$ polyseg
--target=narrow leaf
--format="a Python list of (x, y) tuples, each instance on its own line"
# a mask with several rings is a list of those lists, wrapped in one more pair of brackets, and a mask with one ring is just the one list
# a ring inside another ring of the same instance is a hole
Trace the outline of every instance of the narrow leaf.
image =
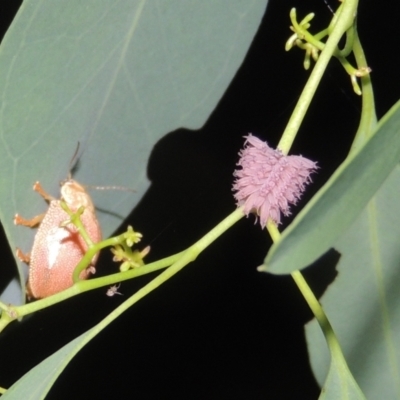
[(376, 131), (369, 141), (358, 151), (349, 156), (323, 187), (304, 208), (298, 215), (293, 222), (283, 233), (280, 241), (272, 246), (264, 262), (264, 269), (276, 273), (289, 273), (295, 270), (300, 269), (312, 263), (328, 250), (345, 230), (349, 228), (400, 160), (400, 104), (398, 101), (379, 123)]
[[(321, 302), (339, 339), (349, 367), (358, 383), (368, 399), (400, 399), (400, 310), (398, 298), (400, 283), (399, 267), (400, 263), (400, 205), (399, 198), (400, 176), (400, 166), (397, 166), (381, 188), (349, 230), (333, 245), (341, 254), (338, 266), (338, 277), (324, 295)], [(321, 385), (325, 378), (327, 366), (329, 362), (327, 353), (317, 323), (313, 320), (306, 328), (306, 332), (312, 367), (317, 378)]]

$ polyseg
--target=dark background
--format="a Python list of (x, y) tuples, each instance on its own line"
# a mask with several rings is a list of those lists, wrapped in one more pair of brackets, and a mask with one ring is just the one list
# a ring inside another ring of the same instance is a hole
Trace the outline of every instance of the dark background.
[[(290, 277), (257, 273), (256, 268), (264, 259), (270, 240), (251, 217), (241, 221), (180, 273), (125, 313), (87, 345), (72, 361), (53, 387), (48, 399), (119, 398), (156, 399), (317, 399), (320, 390), (313, 377), (308, 361), (303, 326), (313, 317)], [(270, 0), (267, 13), (245, 61), (217, 108), (200, 131), (177, 130), (164, 137), (155, 147), (148, 166), (148, 173), (153, 185), (127, 221), (144, 234), (144, 245), (151, 244), (152, 250), (147, 260), (152, 261), (186, 248), (231, 212), (235, 207), (231, 191), (232, 175), (245, 134), (250, 132), (276, 146), (309, 73), (302, 69), (303, 52), (298, 49), (285, 53), (284, 44), (289, 35), (289, 9), (296, 6), (300, 18), (312, 11), (318, 15), (312, 25), (314, 33), (325, 26), (332, 16), (323, 0)], [(120, 285), (123, 296), (106, 297), (103, 289), (82, 295), (37, 313), (22, 323), (12, 323), (0, 336), (0, 386), (8, 387), (36, 364), (97, 323), (118, 305), (152, 278), (147, 276)], [(317, 191), (347, 154), (360, 117), (360, 98), (353, 93), (349, 78), (337, 61), (333, 59), (314, 99), (292, 151), (318, 161), (320, 169), (300, 206)], [(359, 31), (372, 74), (379, 117), (383, 115), (399, 97), (397, 19), (399, 15), (399, 2), (360, 0)], [(332, 251), (320, 261), (306, 270), (307, 279), (319, 297), (336, 275), (335, 264), (339, 255)], [(20, 3), (15, 1), (0, 9), (0, 23), (5, 31)], [(98, 265), (101, 274), (116, 272), (108, 254), (104, 252)], [(6, 239), (2, 237), (3, 265), (12, 263)], [(337, 3), (332, 0), (330, 4), (334, 9)]]

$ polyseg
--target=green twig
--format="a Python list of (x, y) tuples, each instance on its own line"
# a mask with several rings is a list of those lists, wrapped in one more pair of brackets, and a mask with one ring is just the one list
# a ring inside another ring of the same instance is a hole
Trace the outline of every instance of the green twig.
[(279, 143), (278, 147), (284, 154), (288, 154), (301, 124), (303, 120), (321, 79), (330, 60), (334, 54), (341, 38), (348, 29), (352, 26), (357, 8), (358, 0), (346, 0), (341, 6), (336, 15), (336, 20), (328, 39), (322, 51), (298, 101), (291, 117)]
[[(346, 376), (348, 376), (354, 386), (361, 392), (360, 388), (352, 375), (342, 351), (340, 344), (334, 331), (321, 305), (304, 278), (300, 271), (296, 270), (291, 275), (296, 284), (310, 308), (314, 315), (325, 337), (331, 356), (335, 363), (339, 366)], [(275, 243), (279, 241), (281, 236), (275, 224), (269, 221), (267, 228), (274, 242)], [(262, 267), (258, 270), (263, 271)]]
[[(136, 301), (141, 298), (143, 293), (147, 293), (153, 290), (176, 273), (190, 262), (196, 259), (198, 255), (228, 229), (244, 216), (243, 209), (238, 208), (215, 227), (202, 238), (186, 250), (152, 263), (143, 266), (139, 268), (131, 269), (127, 271), (109, 275), (104, 277), (87, 280), (81, 280), (73, 285), (72, 287), (54, 295), (26, 304), (19, 306), (8, 306), (4, 303), (0, 303), (0, 309), (3, 309), (0, 320), (0, 332), (11, 322), (19, 318), (67, 299), (81, 293), (126, 280), (135, 278), (170, 266), (169, 269), (161, 274), (138, 292), (139, 294)], [(102, 248), (112, 245), (117, 241), (119, 237), (108, 239), (98, 244)], [(94, 245), (88, 257), (89, 261), (98, 250), (97, 245)]]
[(76, 212), (72, 212), (69, 208), (67, 204), (63, 199), (60, 203), (60, 204), (63, 210), (69, 215), (70, 219), (71, 220), (65, 221), (60, 225), (62, 226), (66, 226), (71, 223), (74, 224), (77, 229), (78, 232), (82, 237), (89, 248), (94, 245), (82, 222), (80, 217), (84, 213), (85, 209), (82, 205)]
[(354, 378), (349, 368), (346, 360), (343, 354), (339, 341), (322, 307), (304, 278), (300, 271), (296, 270), (291, 275), (314, 315), (325, 337), (330, 353), (331, 357), (334, 362), (340, 369), (343, 374), (342, 376), (347, 378), (357, 389), (361, 395), (362, 391)]
[(108, 275), (104, 277), (87, 280), (82, 280), (76, 283), (70, 288), (51, 296), (26, 304), (19, 306), (9, 306), (3, 303), (0, 304), (0, 308), (3, 309), (0, 320), (0, 332), (11, 322), (19, 318), (53, 305), (84, 292), (138, 277), (147, 274), (166, 268), (172, 264), (184, 254), (184, 251), (176, 254), (146, 265), (136, 269), (132, 269), (128, 271)]
[[(373, 89), (370, 74), (365, 76), (361, 77), (362, 93), (362, 111), (359, 126), (349, 153), (356, 151), (364, 145), (366, 141), (370, 138), (376, 127), (377, 123)], [(354, 45), (353, 50), (357, 65), (360, 67), (368, 65), (358, 34), (356, 27), (354, 28)]]

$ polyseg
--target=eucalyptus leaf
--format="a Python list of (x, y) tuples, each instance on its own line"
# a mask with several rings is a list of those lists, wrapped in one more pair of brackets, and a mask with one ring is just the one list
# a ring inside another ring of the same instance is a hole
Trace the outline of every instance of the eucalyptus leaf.
[(342, 357), (337, 357), (333, 354), (327, 378), (323, 385), (319, 399), (320, 400), (335, 400), (339, 399), (360, 400), (364, 400), (365, 397), (351, 373), (348, 369), (346, 363), (343, 362)]
[(94, 328), (89, 331), (81, 335), (47, 358), (29, 371), (20, 379), (10, 387), (2, 397), (5, 400), (33, 400), (44, 399), (57, 378), (77, 352), (94, 336)]
[(400, 102), (397, 102), (379, 123), (375, 132), (366, 144), (347, 158), (327, 182), (296, 217), (293, 222), (283, 233), (280, 240), (272, 246), (264, 262), (263, 270), (276, 273), (289, 273), (295, 270), (303, 268), (316, 260), (332, 246), (342, 233), (346, 231), (360, 214), (370, 200), (400, 160)]
[[(400, 166), (397, 166), (373, 199), (369, 203), (357, 220), (333, 245), (341, 254), (338, 266), (338, 276), (334, 284), (328, 288), (321, 301), (324, 309), (338, 337), (349, 367), (360, 387), (368, 399), (391, 399), (400, 398), (400, 347), (399, 343), (400, 331), (400, 306), (398, 300), (398, 295), (400, 284), (400, 205), (399, 198), (400, 176)], [(311, 362), (317, 380), (322, 384), (325, 380), (329, 358), (318, 324), (313, 320), (306, 328), (307, 339)]]
[[(135, 189), (135, 193), (110, 191), (93, 194), (104, 236), (110, 235), (139, 201), (150, 183), (146, 176), (146, 165), (152, 147), (164, 135), (180, 127), (196, 129), (202, 126), (220, 99), (244, 58), (265, 11), (267, 0), (217, 0), (201, 2), (178, 0), (152, 2), (143, 0), (124, 0), (113, 2), (106, 0), (72, 0), (65, 2), (25, 0), (4, 39), (0, 49), (1, 124), (0, 129), (0, 217), (12, 249), (18, 246), (27, 253), (32, 245), (34, 231), (13, 225), (13, 215), (18, 212), (27, 219), (46, 211), (47, 205), (31, 188), (38, 179), (47, 191), (55, 197), (59, 196), (59, 182), (67, 177), (74, 152), (80, 142), (79, 163), (72, 176), (82, 183), (89, 185), (121, 185)], [(19, 265), (21, 285), (24, 286), (24, 268)]]

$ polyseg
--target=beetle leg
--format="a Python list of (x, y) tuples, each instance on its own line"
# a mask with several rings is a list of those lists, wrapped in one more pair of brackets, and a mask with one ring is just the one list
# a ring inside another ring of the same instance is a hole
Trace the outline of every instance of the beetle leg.
[(16, 250), (16, 254), (19, 260), (24, 262), (28, 264), (29, 264), (30, 260), (30, 254), (28, 253), (26, 254), (22, 252), (18, 247)]
[(39, 193), (45, 200), (51, 202), (49, 201), (55, 200), (55, 198), (47, 193), (43, 188), (40, 183), (39, 181), (36, 181), (33, 187), (33, 190)]
[(15, 215), (14, 220), (14, 224), (17, 225), (21, 225), (29, 227), (33, 227), (40, 224), (40, 223), (43, 219), (45, 215), (45, 213), (38, 215), (30, 219), (25, 219), (18, 214)]
[(26, 285), (25, 291), (27, 298), (29, 301), (33, 299), (34, 299), (34, 297), (32, 293), (31, 286), (30, 288), (29, 280)]

